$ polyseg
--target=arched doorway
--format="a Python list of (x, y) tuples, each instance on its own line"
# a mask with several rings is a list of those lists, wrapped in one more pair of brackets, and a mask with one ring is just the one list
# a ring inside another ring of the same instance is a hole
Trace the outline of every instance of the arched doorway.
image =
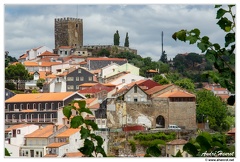
[(156, 128), (165, 128), (165, 120), (163, 116), (161, 115), (159, 115), (156, 119)]

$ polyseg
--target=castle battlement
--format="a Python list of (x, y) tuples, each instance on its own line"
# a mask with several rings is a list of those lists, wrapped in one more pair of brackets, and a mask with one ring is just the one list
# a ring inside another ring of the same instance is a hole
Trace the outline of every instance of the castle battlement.
[(64, 22), (71, 21), (80, 21), (82, 24), (82, 19), (78, 18), (65, 17), (63, 18), (55, 18), (55, 22), (63, 22), (66, 21)]

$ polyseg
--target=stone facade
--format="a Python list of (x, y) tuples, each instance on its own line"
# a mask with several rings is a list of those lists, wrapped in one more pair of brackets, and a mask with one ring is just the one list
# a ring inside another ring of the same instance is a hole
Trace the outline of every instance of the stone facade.
[[(197, 128), (196, 121), (196, 105), (195, 101), (183, 102), (171, 102), (169, 99), (165, 98), (154, 98), (151, 100), (146, 101), (148, 102), (124, 102), (116, 103), (116, 111), (108, 112), (109, 115), (114, 117), (114, 123), (112, 123), (108, 120), (111, 124), (111, 126), (116, 127), (120, 127), (125, 124), (144, 124), (142, 120), (144, 116), (146, 118), (144, 119), (146, 123), (145, 125), (151, 128), (156, 128), (157, 122), (157, 118), (161, 117), (163, 119), (162, 124), (163, 124), (163, 128), (167, 128), (169, 124), (175, 124), (179, 126), (184, 129), (195, 129)], [(151, 122), (151, 124), (148, 123)]]
[(61, 46), (66, 46), (79, 47), (83, 45), (83, 20), (78, 18), (71, 18), (67, 17), (69, 18), (56, 18), (55, 21), (55, 49), (59, 49), (57, 48)]

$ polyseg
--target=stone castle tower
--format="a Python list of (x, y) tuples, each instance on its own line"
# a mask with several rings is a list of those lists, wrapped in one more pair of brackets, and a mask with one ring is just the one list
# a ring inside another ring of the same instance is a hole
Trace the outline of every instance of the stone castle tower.
[(55, 49), (57, 49), (61, 46), (66, 46), (79, 47), (83, 45), (83, 23), (82, 19), (76, 18), (71, 18), (67, 17), (69, 18), (56, 18), (55, 21)]

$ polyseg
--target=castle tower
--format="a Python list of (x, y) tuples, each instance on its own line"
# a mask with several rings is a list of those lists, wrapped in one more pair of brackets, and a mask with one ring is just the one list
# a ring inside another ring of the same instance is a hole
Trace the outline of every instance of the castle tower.
[(79, 47), (83, 45), (83, 23), (82, 19), (76, 18), (71, 18), (67, 17), (69, 18), (56, 18), (55, 21), (55, 49), (57, 49), (61, 46), (66, 46)]

